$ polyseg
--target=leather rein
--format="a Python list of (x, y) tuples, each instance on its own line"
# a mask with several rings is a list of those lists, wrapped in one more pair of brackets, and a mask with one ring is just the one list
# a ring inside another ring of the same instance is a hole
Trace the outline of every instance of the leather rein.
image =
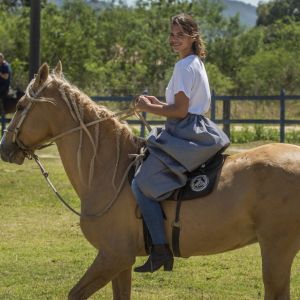
[[(4, 132), (9, 132), (13, 134), (12, 140), (19, 148), (29, 160), (34, 159), (48, 184), (60, 201), (71, 211), (82, 218), (88, 218), (99, 217), (105, 214), (112, 206), (119, 195), (127, 177), (128, 173), (133, 165), (137, 165), (144, 157), (144, 149), (138, 154), (129, 154), (129, 157), (134, 160), (128, 165), (120, 184), (114, 196), (105, 208), (101, 211), (93, 215), (79, 213), (66, 202), (57, 190), (49, 178), (49, 174), (45, 169), (41, 163), (38, 156), (34, 152), (35, 150), (39, 150), (47, 147), (53, 144), (53, 142), (65, 136), (75, 132), (83, 130), (82, 125), (71, 129), (57, 135), (49, 139), (44, 143), (38, 144), (30, 147), (25, 145), (19, 138), (20, 130), (28, 114), (34, 103), (44, 101), (36, 99), (41, 93), (52, 81), (47, 82), (35, 92), (32, 90), (33, 80), (28, 86), (25, 93), (26, 98), (29, 100), (29, 104), (22, 110), (20, 119), (14, 129), (7, 128)], [(134, 99), (132, 107), (128, 109), (123, 110), (101, 119), (97, 119), (83, 125), (89, 127), (112, 118), (118, 117), (122, 120), (127, 118), (130, 116), (135, 115), (142, 121), (149, 131), (151, 131), (151, 127), (139, 113), (135, 109), (135, 105), (136, 99)], [(45, 101), (52, 102), (47, 100)]]

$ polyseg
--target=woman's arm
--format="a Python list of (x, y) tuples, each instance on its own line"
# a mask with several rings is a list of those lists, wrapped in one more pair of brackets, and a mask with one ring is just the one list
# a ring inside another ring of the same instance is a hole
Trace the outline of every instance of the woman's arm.
[(9, 73), (0, 73), (0, 75), (3, 79), (7, 80), (9, 77)]
[(150, 98), (154, 96), (140, 96), (137, 103), (136, 108), (139, 110), (170, 118), (177, 118), (182, 119), (186, 116), (188, 112), (189, 102), (189, 98), (182, 92), (180, 92), (175, 95), (175, 99), (174, 104), (168, 105), (159, 101), (158, 99), (154, 97), (154, 98), (158, 101), (156, 101)]

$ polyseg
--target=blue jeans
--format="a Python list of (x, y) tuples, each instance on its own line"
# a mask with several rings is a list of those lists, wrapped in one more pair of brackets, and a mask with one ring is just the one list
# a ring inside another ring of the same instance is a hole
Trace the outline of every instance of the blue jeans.
[(133, 192), (142, 214), (145, 222), (148, 228), (154, 245), (167, 244), (164, 229), (164, 220), (161, 208), (159, 202), (147, 197), (143, 194), (134, 180), (133, 179), (131, 186)]

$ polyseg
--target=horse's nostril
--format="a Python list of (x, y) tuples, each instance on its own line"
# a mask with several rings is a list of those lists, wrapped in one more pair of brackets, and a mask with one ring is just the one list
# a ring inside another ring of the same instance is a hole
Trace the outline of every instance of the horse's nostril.
[(14, 163), (12, 162), (18, 163), (14, 160), (21, 161), (21, 156), (19, 147), (14, 143), (8, 143), (2, 139), (0, 145), (0, 155), (2, 160), (6, 162), (9, 162)]

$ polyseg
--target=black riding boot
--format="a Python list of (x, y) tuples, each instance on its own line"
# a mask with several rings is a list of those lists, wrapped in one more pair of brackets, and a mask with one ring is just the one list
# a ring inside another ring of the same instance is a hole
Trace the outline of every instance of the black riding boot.
[(174, 260), (173, 255), (167, 244), (164, 245), (154, 245), (152, 249), (151, 253), (148, 259), (144, 265), (134, 268), (135, 273), (136, 272), (154, 272), (160, 268), (160, 267), (164, 266), (164, 271), (172, 271), (173, 267), (173, 264)]

